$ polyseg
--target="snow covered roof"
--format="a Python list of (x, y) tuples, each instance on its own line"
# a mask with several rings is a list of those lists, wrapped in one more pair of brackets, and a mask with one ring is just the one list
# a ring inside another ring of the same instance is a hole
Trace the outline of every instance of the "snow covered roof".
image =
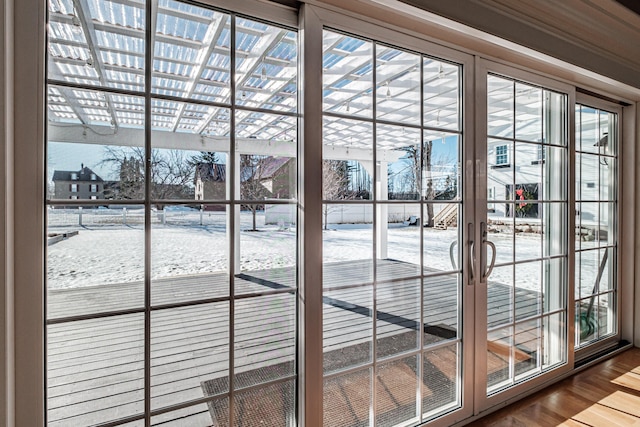
[(101, 182), (104, 180), (89, 168), (83, 165), (79, 171), (66, 171), (58, 170), (54, 171), (52, 179), (54, 181), (96, 181)]

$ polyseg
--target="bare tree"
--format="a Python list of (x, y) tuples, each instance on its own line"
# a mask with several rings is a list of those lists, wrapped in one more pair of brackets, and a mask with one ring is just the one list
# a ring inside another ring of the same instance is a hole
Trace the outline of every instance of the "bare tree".
[[(153, 149), (151, 159), (151, 173), (149, 179), (151, 186), (151, 198), (156, 200), (171, 199), (193, 199), (192, 190), (194, 171), (190, 157), (180, 150), (166, 150), (162, 152)], [(107, 147), (105, 156), (101, 163), (110, 165), (119, 178), (114, 195), (116, 199), (135, 199), (142, 200), (145, 196), (145, 150), (141, 147), (128, 148), (118, 147)], [(158, 209), (163, 209), (163, 204), (157, 204)]]
[[(349, 190), (349, 182), (348, 167), (345, 161), (329, 160), (323, 160), (322, 196), (324, 200), (344, 200), (353, 198), (353, 192)], [(328, 215), (332, 210), (332, 206), (327, 203), (323, 204), (324, 230), (328, 230)]]

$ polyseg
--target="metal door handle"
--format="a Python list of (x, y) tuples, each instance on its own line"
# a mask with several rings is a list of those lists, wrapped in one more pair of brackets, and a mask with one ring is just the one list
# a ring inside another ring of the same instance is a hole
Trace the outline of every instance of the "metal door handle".
[[(480, 281), (482, 284), (486, 283), (488, 278), (492, 272), (495, 265), (496, 257), (496, 248), (495, 244), (487, 239), (487, 225), (485, 222), (481, 222), (481, 240), (482, 244), (481, 253), (481, 267), (484, 271), (481, 276)], [(492, 252), (492, 256), (491, 261), (488, 267), (485, 259), (486, 257), (486, 247), (491, 247)]]
[(485, 283), (492, 272), (493, 271), (496, 259), (496, 247), (494, 243), (488, 240), (485, 240), (484, 243), (492, 249), (492, 255), (491, 262), (489, 266), (486, 270), (483, 276), (482, 281), (484, 283)]
[(457, 267), (455, 258), (454, 253), (454, 249), (457, 245), (458, 241), (456, 240), (454, 240), (450, 245), (449, 252), (451, 264), (454, 270), (457, 270)]

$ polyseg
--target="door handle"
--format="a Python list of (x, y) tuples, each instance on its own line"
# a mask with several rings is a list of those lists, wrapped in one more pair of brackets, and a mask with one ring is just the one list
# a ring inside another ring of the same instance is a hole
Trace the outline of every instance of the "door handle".
[[(488, 239), (487, 226), (486, 222), (481, 222), (481, 237), (482, 241), (481, 256), (481, 267), (484, 271), (481, 276), (480, 281), (483, 285), (486, 283), (488, 278), (492, 272), (494, 268), (496, 259), (496, 248), (495, 244)], [(489, 246), (491, 248), (492, 256), (491, 261), (488, 267), (486, 261), (486, 253)]]

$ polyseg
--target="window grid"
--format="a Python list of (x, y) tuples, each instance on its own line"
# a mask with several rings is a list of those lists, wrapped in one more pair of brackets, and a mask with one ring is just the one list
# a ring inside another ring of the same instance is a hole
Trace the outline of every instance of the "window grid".
[[(618, 119), (616, 114), (581, 104), (576, 104), (576, 170), (577, 174), (576, 209), (578, 215), (576, 239), (576, 281), (575, 285), (576, 319), (575, 349), (579, 350), (588, 347), (617, 334), (617, 231), (614, 224), (617, 217), (617, 147), (617, 133)], [(587, 159), (597, 159), (597, 172), (589, 170)], [(591, 220), (587, 219), (594, 207), (598, 209)], [(602, 188), (606, 188), (608, 197), (602, 198)], [(593, 132), (589, 133), (591, 126), (597, 132), (593, 141)], [(607, 116), (607, 122), (602, 122), (603, 114)], [(597, 228), (592, 228), (594, 219)], [(603, 287), (603, 281), (607, 282)]]
[[(144, 204), (146, 208), (143, 221), (145, 238), (144, 287), (145, 301), (143, 307), (78, 315), (61, 318), (51, 318), (47, 320), (47, 330), (54, 325), (65, 325), (84, 320), (118, 318), (129, 315), (144, 314), (144, 357), (145, 363), (144, 372), (144, 412), (105, 423), (114, 426), (131, 422), (144, 420), (145, 425), (154, 425), (163, 415), (175, 410), (227, 398), (229, 421), (234, 422), (234, 396), (241, 396), (260, 388), (266, 388), (287, 382), (297, 387), (297, 369), (294, 368), (293, 374), (235, 390), (233, 386), (234, 378), (234, 306), (236, 301), (245, 301), (262, 296), (291, 296), (294, 301), (294, 311), (297, 312), (297, 285), (290, 289), (235, 295), (234, 276), (240, 271), (233, 271), (233, 264), (229, 273), (229, 296), (213, 299), (199, 299), (171, 304), (154, 303), (151, 298), (153, 287), (151, 276), (152, 219), (150, 206), (158, 202), (170, 206), (179, 206), (194, 200), (151, 199), (151, 180), (145, 180), (144, 187), (145, 194), (143, 198), (121, 201), (125, 205)], [(160, 313), (178, 308), (187, 308), (218, 302), (226, 302), (230, 305), (229, 316), (229, 353), (228, 374), (230, 386), (225, 394), (171, 403), (171, 406), (152, 407), (151, 341), (152, 328), (151, 319), (152, 313)], [(145, 176), (151, 176), (151, 163), (153, 144), (151, 134), (153, 111), (152, 100), (169, 100), (186, 104), (195, 100), (178, 96), (169, 97), (157, 94), (151, 84), (152, 77), (153, 50), (151, 46), (152, 34), (146, 25), (145, 36), (145, 65), (143, 73), (145, 82), (142, 92), (118, 87), (85, 86), (82, 82), (76, 83), (62, 82), (55, 77), (46, 79), (50, 86), (62, 83), (67, 87), (88, 89), (96, 93), (103, 93), (102, 97), (113, 96), (144, 95), (146, 101), (144, 106), (145, 156), (148, 161), (145, 166)], [(250, 114), (261, 110), (247, 106), (236, 105), (235, 75), (235, 31), (231, 31), (229, 55), (231, 59), (230, 73), (231, 88), (228, 102), (219, 104), (231, 110), (229, 135), (230, 141), (230, 158), (234, 157), (236, 133), (235, 113), (246, 112)], [(224, 200), (198, 200), (202, 207), (221, 203), (227, 206), (231, 213), (227, 218), (232, 231), (241, 225), (234, 220), (236, 210), (247, 204), (264, 203), (264, 200), (246, 200), (236, 196), (232, 191)], [(282, 117), (291, 117), (295, 124), (293, 133), (294, 141), (297, 136), (297, 123), (299, 115), (296, 107), (292, 111), (268, 110), (263, 111)], [(85, 200), (79, 200), (75, 195), (69, 197), (79, 205), (97, 206), (104, 202), (98, 201), (94, 194)], [(251, 23), (248, 19), (231, 12), (221, 12), (228, 16), (231, 28), (235, 29), (236, 18)], [(296, 197), (283, 200), (268, 201), (277, 205), (297, 207)], [(150, 22), (152, 18), (152, 2), (147, 2), (143, 7), (146, 22)], [(269, 22), (273, 28), (294, 32), (297, 45), (297, 30)], [(230, 252), (234, 252), (234, 240), (227, 236)], [(51, 199), (46, 202), (50, 206), (60, 205), (60, 200)], [(89, 184), (89, 192), (97, 192), (99, 187), (95, 184)], [(70, 191), (78, 192), (78, 184), (70, 184)], [(233, 189), (234, 174), (229, 172), (231, 184)], [(78, 180), (77, 173), (71, 173), (71, 179)], [(293, 333), (297, 336), (297, 326), (294, 322)], [(205, 101), (194, 101), (203, 104), (212, 104)], [(198, 8), (209, 8), (200, 3)], [(95, 174), (91, 174), (91, 180), (95, 180)], [(297, 347), (297, 340), (294, 336), (293, 341)], [(293, 355), (298, 354), (294, 348)]]
[[(495, 166), (489, 166), (488, 186), (493, 185), (490, 181), (504, 170), (496, 166), (512, 163), (513, 168), (509, 168), (508, 177), (504, 182), (507, 187), (504, 198), (492, 193), (487, 203), (487, 213), (492, 214), (496, 212), (497, 202), (502, 202), (508, 217), (504, 219), (505, 226), (513, 230), (508, 248), (512, 252), (501, 260), (496, 258), (495, 267), (489, 282), (496, 281), (496, 269), (511, 269), (510, 280), (512, 289), (509, 295), (511, 313), (505, 320), (492, 322), (489, 318), (496, 315), (488, 313), (488, 345), (505, 345), (509, 347), (509, 354), (506, 378), (488, 378), (487, 396), (493, 395), (554, 368), (566, 358), (566, 352), (561, 352), (561, 362), (547, 363), (545, 344), (545, 332), (555, 317), (567, 317), (567, 305), (565, 301), (554, 309), (547, 307), (547, 298), (553, 298), (545, 288), (545, 283), (552, 279), (547, 271), (553, 262), (564, 263), (560, 281), (566, 283), (568, 274), (566, 266), (568, 257), (566, 237), (562, 237), (564, 249), (559, 253), (549, 253), (546, 247), (547, 241), (540, 238), (539, 255), (518, 259), (519, 236), (515, 231), (518, 224), (518, 200), (534, 200), (541, 219), (548, 215), (544, 211), (564, 206), (564, 220), (567, 218), (568, 197), (566, 181), (559, 184), (560, 192), (556, 189), (553, 196), (545, 194), (544, 182), (548, 171), (539, 157), (541, 152), (545, 161), (545, 150), (553, 148), (568, 152), (566, 127), (558, 128), (559, 140), (553, 140), (545, 134), (551, 132), (548, 119), (543, 108), (549, 105), (551, 90), (529, 84), (507, 77), (489, 74), (488, 81), (508, 83), (510, 88), (502, 94), (494, 95), (494, 102), (508, 105), (497, 112), (491, 110), (492, 93), (488, 97), (488, 120), (503, 120), (503, 126), (488, 125), (489, 151), (492, 142), (503, 141), (508, 144), (494, 145)], [(524, 317), (517, 317), (518, 270), (534, 263), (539, 263), (539, 283), (537, 291), (539, 295), (534, 314)], [(535, 368), (518, 373), (515, 361), (519, 350), (517, 329), (536, 321), (537, 326), (530, 329), (537, 331), (537, 346), (533, 351), (546, 360), (537, 360)], [(540, 109), (537, 113), (540, 125), (539, 134), (531, 134), (528, 139), (522, 137), (520, 129), (525, 127), (525, 122), (518, 118), (518, 104), (524, 94), (528, 101), (532, 96), (524, 92), (541, 91)], [(537, 196), (528, 195), (529, 187), (516, 181), (522, 167), (538, 168), (539, 177), (543, 182), (536, 184)], [(566, 110), (568, 99), (564, 94), (561, 107)], [(567, 171), (568, 165), (565, 157), (562, 167)], [(566, 301), (566, 287), (560, 300)], [(536, 150), (531, 154), (519, 151), (526, 150)], [(509, 147), (513, 147), (511, 158), (509, 158)], [(544, 235), (549, 235), (550, 230), (543, 230)], [(490, 233), (489, 240), (495, 240)], [(528, 91), (517, 88), (527, 87)]]
[[(386, 125), (419, 130), (420, 140), (425, 141), (427, 135), (438, 133), (443, 134), (443, 129), (426, 124), (424, 110), (425, 106), (424, 89), (426, 83), (424, 65), (426, 60), (432, 60), (429, 56), (408, 51), (364, 38), (339, 33), (354, 40), (371, 44), (372, 96), (371, 117), (350, 114), (354, 103), (347, 100), (342, 108), (331, 107), (322, 109), (325, 121), (329, 118), (342, 118), (358, 123), (372, 123), (371, 132), (373, 141), (372, 160), (374, 165), (378, 163), (378, 131)], [(427, 218), (427, 207), (440, 203), (436, 200), (428, 200), (424, 195), (425, 171), (424, 167), (420, 167), (420, 200), (410, 199), (393, 200), (389, 197), (382, 197), (380, 189), (376, 184), (379, 180), (379, 168), (374, 167), (372, 177), (372, 195), (370, 199), (347, 200), (323, 199), (324, 206), (348, 206), (356, 204), (371, 208), (372, 216), (372, 285), (373, 295), (371, 313), (379, 313), (372, 316), (371, 333), (370, 339), (372, 344), (371, 357), (368, 362), (356, 364), (348, 368), (324, 373), (325, 383), (348, 377), (357, 373), (374, 372), (370, 377), (372, 426), (381, 421), (378, 420), (377, 379), (381, 368), (391, 363), (415, 357), (417, 365), (416, 370), (417, 381), (420, 385), (423, 380), (423, 360), (429, 352), (441, 351), (456, 345), (457, 375), (461, 373), (459, 366), (462, 359), (462, 332), (458, 329), (455, 338), (433, 343), (424, 342), (424, 334), (419, 332), (417, 349), (405, 351), (389, 356), (378, 356), (378, 320), (381, 310), (378, 306), (378, 297), (381, 285), (385, 285), (386, 279), (378, 277), (378, 224), (381, 213), (379, 209), (401, 205), (419, 208), (420, 218)], [(382, 92), (388, 100), (393, 94), (394, 87), (387, 83), (378, 82), (377, 72), (380, 61), (378, 50), (390, 47), (399, 51), (418, 55), (420, 59), (420, 124), (411, 124), (379, 118), (378, 105)], [(429, 273), (424, 269), (427, 262), (424, 245), (424, 227), (420, 227), (420, 273), (415, 275), (410, 274), (396, 280), (403, 281), (420, 280), (420, 332), (425, 328), (424, 298), (426, 282), (439, 277), (455, 277), (458, 293), (460, 289), (461, 270), (456, 268), (438, 273)], [(412, 423), (425, 422), (459, 405), (461, 401), (461, 386), (459, 376), (456, 382), (456, 397), (453, 402), (436, 409), (423, 408), (422, 387), (419, 387), (417, 403), (417, 417)], [(461, 192), (463, 187), (460, 172), (456, 171), (458, 194), (452, 199), (441, 201), (456, 208), (459, 219), (462, 212)], [(457, 152), (459, 157), (462, 149), (461, 114), (461, 105), (458, 101), (458, 121), (455, 129), (446, 129), (446, 135), (455, 135), (458, 142)], [(456, 322), (459, 328), (461, 315), (461, 297), (459, 293), (456, 300), (458, 321)], [(424, 165), (425, 147), (424, 141), (420, 149), (420, 156)], [(336, 288), (325, 288), (324, 292), (333, 291)], [(461, 252), (459, 248), (456, 253), (460, 260)], [(361, 289), (361, 284), (353, 286)], [(457, 239), (461, 239), (460, 230)], [(460, 80), (461, 71), (457, 72)], [(336, 32), (325, 28), (325, 31)]]

